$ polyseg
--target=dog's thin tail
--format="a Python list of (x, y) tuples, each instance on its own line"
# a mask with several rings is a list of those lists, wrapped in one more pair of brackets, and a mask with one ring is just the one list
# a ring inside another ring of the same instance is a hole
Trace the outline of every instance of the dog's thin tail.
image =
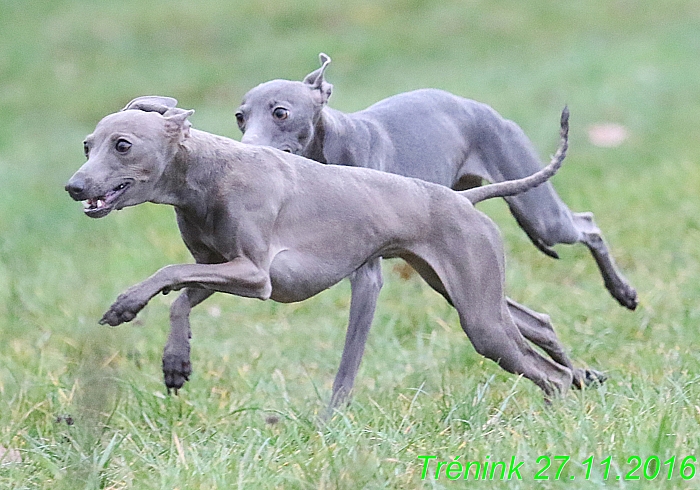
[(545, 182), (557, 172), (563, 163), (568, 148), (569, 110), (565, 105), (561, 115), (560, 126), (560, 144), (557, 151), (548, 165), (539, 171), (525, 178), (496, 183), (470, 189), (459, 192), (474, 204), (495, 197), (506, 197), (516, 195), (529, 190), (538, 186)]

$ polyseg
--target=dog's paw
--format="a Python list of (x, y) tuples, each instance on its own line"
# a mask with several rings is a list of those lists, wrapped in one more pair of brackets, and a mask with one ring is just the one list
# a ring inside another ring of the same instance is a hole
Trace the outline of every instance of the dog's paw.
[(599, 371), (591, 369), (576, 369), (574, 373), (573, 388), (582, 389), (591, 386), (595, 387), (600, 386), (607, 380), (607, 375)]
[(103, 325), (107, 324), (111, 326), (116, 326), (122, 323), (128, 322), (134, 319), (140, 311), (144, 308), (148, 301), (145, 301), (136, 299), (135, 296), (126, 293), (121, 295), (120, 295), (110, 308), (103, 316), (99, 322), (99, 324)]
[(171, 389), (174, 390), (177, 396), (178, 391), (189, 378), (192, 372), (191, 367), (191, 363), (188, 355), (173, 353), (164, 353), (162, 360), (162, 365), (165, 385), (169, 394)]
[(617, 301), (623, 306), (631, 310), (635, 310), (638, 305), (638, 298), (636, 290), (633, 287), (626, 283), (623, 283), (614, 290), (615, 291), (611, 290), (611, 292)]
[(596, 370), (590, 369), (585, 369), (585, 386), (599, 386), (603, 384), (607, 380), (608, 376), (602, 372)]

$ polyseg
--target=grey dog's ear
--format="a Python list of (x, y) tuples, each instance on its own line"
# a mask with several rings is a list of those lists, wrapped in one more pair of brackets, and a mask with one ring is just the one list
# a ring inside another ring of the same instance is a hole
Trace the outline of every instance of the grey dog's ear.
[(180, 142), (189, 137), (190, 133), (191, 124), (187, 119), (196, 111), (192, 110), (174, 109), (171, 114), (164, 117), (165, 121), (165, 127), (168, 134), (170, 136), (179, 143)]
[(324, 53), (319, 53), (319, 59), (322, 66), (316, 70), (310, 73), (304, 78), (303, 82), (313, 90), (318, 91), (318, 96), (320, 104), (326, 104), (332, 92), (332, 85), (324, 80), (324, 73), (331, 60), (329, 56)]
[(139, 110), (147, 112), (156, 112), (163, 115), (170, 109), (176, 108), (177, 100), (171, 97), (157, 96), (141, 96), (143, 97), (138, 97), (129, 102), (121, 111), (130, 110)]

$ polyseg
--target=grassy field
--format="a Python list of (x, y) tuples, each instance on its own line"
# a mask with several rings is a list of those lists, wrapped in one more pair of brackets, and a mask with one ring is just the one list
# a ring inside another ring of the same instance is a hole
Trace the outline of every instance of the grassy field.
[[(627, 0), (593, 0), (589, 2), (448, 0), (441, 2), (402, 0), (190, 2), (56, 0), (48, 3), (0, 0), (0, 397), (0, 451), (8, 450), (0, 468), (0, 488), (24, 489), (399, 488), (450, 488), (481, 484), (481, 488), (588, 488), (593, 486), (700, 488), (700, 450), (700, 280), (700, 140), (697, 129), (700, 122), (700, 3), (688, 0), (637, 3)], [(417, 277), (402, 279), (393, 262), (385, 262), (385, 284), (351, 405), (322, 428), (314, 420), (327, 402), (343, 344), (350, 290), (345, 282), (304, 303), (287, 305), (216, 295), (192, 312), (194, 376), (177, 397), (165, 395), (159, 364), (172, 296), (156, 298), (132, 323), (111, 329), (96, 322), (119, 293), (165, 264), (191, 261), (177, 231), (172, 210), (148, 204), (99, 220), (88, 220), (62, 187), (82, 162), (82, 141), (99, 119), (140, 94), (171, 95), (196, 112), (191, 121), (197, 128), (238, 138), (233, 112), (246, 90), (271, 78), (299, 79), (315, 68), (320, 50), (334, 58), (326, 77), (335, 85), (331, 106), (351, 112), (400, 91), (431, 86), (485, 102), (522, 126), (545, 158), (556, 148), (558, 113), (566, 102), (572, 111), (569, 159), (553, 182), (571, 209), (593, 211), (621, 268), (639, 291), (641, 303), (636, 312), (624, 311), (606, 292), (586, 247), (558, 247), (560, 262), (541, 255), (517, 227), (503, 202), (489, 202), (480, 207), (499, 223), (506, 243), (508, 295), (550, 316), (575, 362), (606, 371), (610, 380), (601, 388), (569, 393), (546, 408), (539, 389), (478, 356), (459, 327), (455, 312)], [(521, 462), (520, 477), (494, 483), (451, 481), (445, 464), (436, 477), (437, 462)], [(590, 126), (608, 122), (624, 125), (631, 136), (617, 148), (595, 147), (587, 137)], [(570, 457), (555, 482), (560, 462), (554, 456)], [(18, 453), (22, 463), (4, 464)], [(538, 470), (550, 480), (535, 482)]]

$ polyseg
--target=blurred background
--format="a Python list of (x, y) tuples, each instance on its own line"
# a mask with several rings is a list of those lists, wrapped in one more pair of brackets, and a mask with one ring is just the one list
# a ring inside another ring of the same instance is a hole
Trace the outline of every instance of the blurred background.
[[(501, 202), (487, 202), (481, 208), (497, 221), (506, 241), (509, 296), (551, 316), (574, 359), (607, 370), (624, 386), (639, 378), (653, 386), (674, 372), (697, 380), (698, 364), (700, 183), (698, 126), (700, 109), (700, 3), (688, 0), (647, 1), (597, 0), (582, 2), (497, 0), (348, 0), (343, 2), (262, 0), (236, 1), (0, 1), (0, 397), (8, 403), (0, 412), (0, 444), (26, 446), (21, 434), (37, 435), (58, 413), (86, 409), (102, 414), (125, 389), (162, 393), (159, 368), (171, 297), (158, 298), (131, 324), (108, 330), (96, 322), (118, 293), (168, 263), (192, 261), (180, 239), (171, 209), (148, 204), (90, 221), (62, 187), (84, 160), (82, 141), (100, 119), (141, 94), (177, 97), (180, 106), (197, 110), (190, 120), (196, 128), (240, 139), (233, 114), (246, 90), (273, 78), (299, 80), (318, 67), (319, 51), (333, 58), (325, 78), (335, 86), (329, 105), (345, 112), (360, 110), (389, 95), (424, 87), (436, 87), (486, 103), (522, 126), (546, 162), (557, 146), (559, 113), (566, 103), (571, 111), (570, 155), (553, 183), (566, 203), (575, 211), (593, 211), (623, 272), (637, 288), (642, 302), (635, 313), (623, 310), (607, 293), (585, 247), (557, 247), (563, 260), (553, 261), (534, 249)], [(349, 297), (346, 283), (301, 305), (277, 305), (216, 295), (193, 314), (195, 381), (187, 385), (191, 399), (231, 401), (224, 396), (255, 385), (268, 404), (282, 391), (311, 413), (326, 401), (342, 345)], [(387, 281), (358, 383), (359, 391), (376, 397), (402, 386), (439, 386), (448, 371), (457, 385), (468, 375), (480, 380), (495, 372), (507, 393), (513, 381), (479, 359), (467, 342), (451, 309), (415, 277), (405, 280), (387, 264)], [(277, 369), (285, 373), (286, 385), (270, 375)]]

